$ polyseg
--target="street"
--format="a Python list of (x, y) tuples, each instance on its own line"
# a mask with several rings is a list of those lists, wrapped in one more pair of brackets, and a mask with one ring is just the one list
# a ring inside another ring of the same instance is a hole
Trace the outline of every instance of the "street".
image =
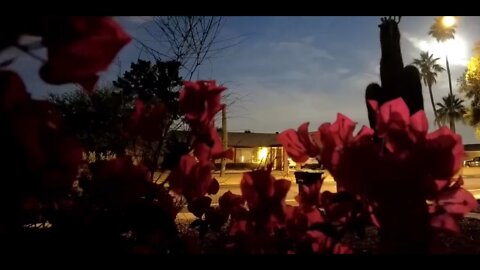
[[(226, 192), (230, 191), (235, 194), (241, 194), (240, 182), (242, 176), (242, 172), (233, 172), (231, 171), (226, 173), (223, 177), (220, 177), (218, 173), (214, 173), (214, 177), (220, 182), (220, 191), (215, 195), (211, 196), (213, 205), (218, 205), (218, 198)], [(480, 199), (480, 168), (469, 168), (465, 167), (458, 173), (463, 176), (464, 182), (464, 187), (468, 190), (478, 199)], [(286, 202), (292, 205), (296, 205), (295, 197), (298, 193), (298, 186), (295, 182), (293, 172), (289, 173), (288, 177), (284, 176), (283, 172), (275, 171), (272, 173), (276, 179), (286, 179), (291, 180), (292, 184), (286, 198)], [(336, 192), (336, 184), (331, 176), (327, 172), (321, 191), (327, 191)], [(185, 207), (177, 217), (180, 220), (190, 220), (195, 218)]]
[[(220, 189), (217, 195), (212, 196), (212, 203), (217, 205), (219, 196), (230, 190), (233, 194), (241, 194), (241, 190), (239, 184), (243, 173), (228, 172), (225, 176), (221, 177), (217, 174), (213, 175), (217, 178), (220, 184)], [(478, 199), (480, 199), (480, 168), (470, 168), (464, 167), (460, 173), (463, 175), (464, 183), (464, 188), (468, 190)], [(292, 181), (291, 187), (287, 195), (286, 201), (291, 204), (295, 203), (295, 197), (298, 193), (298, 185), (295, 183), (295, 179), (292, 171), (288, 177), (284, 177), (282, 172), (272, 172), (276, 179), (280, 179), (283, 178)], [(322, 186), (321, 192), (327, 191), (336, 192), (336, 184), (331, 176), (327, 174)]]

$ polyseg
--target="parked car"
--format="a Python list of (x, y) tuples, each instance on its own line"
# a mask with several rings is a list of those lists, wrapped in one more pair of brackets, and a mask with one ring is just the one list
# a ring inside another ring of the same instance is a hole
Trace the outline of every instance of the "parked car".
[(464, 166), (469, 167), (480, 167), (480, 157), (474, 157), (473, 159), (464, 161)]
[(322, 170), (323, 168), (322, 164), (319, 164), (318, 160), (315, 158), (309, 158), (303, 165), (302, 163), (301, 169), (306, 170)]
[[(304, 163), (300, 164), (300, 169), (305, 170), (322, 170), (323, 168), (322, 164), (319, 164), (317, 159), (315, 158), (310, 158)], [(295, 169), (297, 168), (297, 164), (290, 158), (288, 158), (289, 166), (290, 169)]]

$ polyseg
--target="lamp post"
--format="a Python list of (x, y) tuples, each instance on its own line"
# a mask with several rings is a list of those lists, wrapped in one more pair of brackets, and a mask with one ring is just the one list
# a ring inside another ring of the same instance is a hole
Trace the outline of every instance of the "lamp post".
[[(456, 18), (453, 16), (443, 16), (436, 18), (434, 23), (430, 28), (429, 35), (433, 36), (439, 42), (444, 42), (450, 39), (454, 39), (454, 37), (456, 26)], [(451, 76), (448, 58), (447, 52), (445, 52), (447, 72), (448, 76), (450, 97), (453, 96), (453, 92), (451, 80)], [(450, 129), (455, 132), (455, 122), (450, 118)]]
[[(443, 16), (442, 21), (442, 25), (446, 28), (451, 28), (455, 27), (456, 21), (455, 17), (453, 16)], [(448, 78), (449, 83), (449, 87), (450, 95), (453, 96), (452, 84), (451, 79), (451, 75), (449, 65), (448, 57), (447, 52), (445, 56), (446, 58), (446, 63)]]

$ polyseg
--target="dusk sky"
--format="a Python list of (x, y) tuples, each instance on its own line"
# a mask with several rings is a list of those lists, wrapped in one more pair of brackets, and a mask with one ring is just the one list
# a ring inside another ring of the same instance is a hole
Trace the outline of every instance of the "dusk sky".
[[(204, 79), (214, 79), (228, 87), (230, 92), (240, 99), (229, 110), (229, 131), (275, 132), (298, 127), (302, 122), (311, 121), (310, 129), (315, 131), (320, 123), (335, 121), (337, 111), (343, 113), (361, 125), (368, 123), (363, 96), (367, 85), (372, 82), (379, 82), (379, 64), (380, 58), (379, 29), (380, 17), (225, 17), (225, 24), (218, 40), (228, 39), (239, 44), (223, 51), (213, 59), (202, 66), (195, 78)], [(409, 64), (424, 50), (428, 50), (437, 57), (441, 57), (440, 64), (445, 65), (444, 52), (448, 51), (454, 92), (457, 92), (457, 78), (462, 74), (471, 55), (475, 41), (480, 41), (480, 17), (459, 17), (456, 39), (448, 45), (448, 50), (427, 34), (434, 17), (416, 17), (404, 16), (400, 22), (401, 40), (404, 63)], [(39, 62), (28, 56), (22, 56), (12, 65), (24, 79), (33, 97), (43, 97), (49, 92), (74, 90), (73, 85), (53, 86), (42, 83), (38, 75)], [(121, 72), (129, 68), (131, 62), (139, 57), (148, 59), (148, 55), (141, 53), (133, 41), (119, 53), (118, 59), (102, 77), (99, 85), (106, 85)], [(117, 17), (118, 21), (134, 38), (149, 43), (152, 39), (144, 28), (151, 17)], [(448, 93), (448, 77), (445, 71), (438, 78), (433, 90), (436, 103)], [(458, 123), (457, 130), (463, 137), (464, 143), (480, 143), (475, 137), (473, 129)], [(427, 87), (423, 86), (425, 106), (432, 127), (433, 113), (429, 99)]]

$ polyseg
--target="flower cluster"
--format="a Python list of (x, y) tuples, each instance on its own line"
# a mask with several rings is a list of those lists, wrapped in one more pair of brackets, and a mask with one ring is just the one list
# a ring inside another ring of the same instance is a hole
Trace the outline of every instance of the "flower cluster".
[(408, 108), (401, 97), (379, 105), (374, 101), (368, 101), (375, 112), (377, 126), (376, 131), (364, 126), (354, 135), (355, 123), (346, 116), (338, 114), (336, 122), (322, 124), (315, 135), (320, 139), (313, 140), (303, 124), (296, 133), (289, 129), (278, 136), (295, 161), (303, 162), (306, 156), (317, 156), (336, 181), (338, 190), (347, 192), (359, 197), (372, 211), (372, 220), (380, 227), (387, 250), (397, 251), (403, 249), (427, 249), (433, 236), (432, 227), (449, 231), (458, 232), (458, 228), (454, 219), (462, 216), (475, 208), (477, 204), (473, 196), (461, 186), (463, 181), (453, 178), (461, 166), (464, 152), (460, 136), (444, 127), (428, 134), (428, 124), (425, 112), (421, 110), (410, 116)]

